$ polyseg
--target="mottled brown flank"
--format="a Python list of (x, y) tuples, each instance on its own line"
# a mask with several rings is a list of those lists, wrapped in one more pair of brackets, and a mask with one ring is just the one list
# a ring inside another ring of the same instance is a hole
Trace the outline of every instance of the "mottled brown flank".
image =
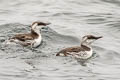
[(24, 46), (27, 46), (32, 44), (30, 43), (24, 42), (28, 40), (33, 40), (39, 37), (39, 35), (35, 32), (33, 32), (35, 31), (31, 29), (31, 33), (23, 34), (16, 34), (14, 37), (10, 38), (11, 42), (14, 41), (11, 39), (16, 39), (22, 42), (19, 43)]
[[(30, 43), (26, 43), (25, 41), (29, 40), (33, 40), (38, 38), (40, 36), (31, 28), (31, 33), (23, 34), (16, 34), (14, 37), (10, 38), (11, 42), (14, 41), (11, 39), (16, 39), (22, 42), (19, 43), (25, 46), (30, 45), (32, 44)], [(36, 21), (35, 23), (34, 21), (31, 27), (33, 26), (33, 25), (37, 23), (38, 25), (42, 25), (45, 26), (50, 24), (51, 23), (38, 22)]]
[[(71, 52), (79, 53), (81, 51), (90, 51), (90, 48), (85, 45), (81, 44), (81, 48), (80, 46), (76, 47), (72, 47), (64, 49), (57, 53), (56, 56), (60, 56), (60, 53), (63, 53), (64, 55), (65, 56), (70, 55)], [(86, 38), (88, 39), (97, 39), (102, 38), (102, 36), (98, 37), (96, 37), (92, 35), (87, 35), (82, 38), (88, 37)]]
[(25, 43), (27, 42), (20, 42), (21, 45), (26, 46), (33, 44), (29, 42)]
[(69, 53), (73, 52), (77, 53), (81, 51), (90, 51), (90, 48), (84, 45), (81, 45), (81, 47), (79, 46), (67, 48), (62, 50), (56, 54), (56, 56), (60, 56), (60, 53), (63, 53), (65, 55), (63, 56), (71, 55)]
[(26, 34), (17, 34), (13, 37), (10, 39), (17, 39), (21, 41), (32, 40), (36, 39), (37, 37), (38, 39), (38, 34), (34, 33), (30, 33)]
[(33, 22), (32, 25), (32, 26), (37, 23), (39, 27), (40, 24), (41, 25), (45, 26), (51, 24), (49, 23), (40, 22), (36, 21), (37, 22)]

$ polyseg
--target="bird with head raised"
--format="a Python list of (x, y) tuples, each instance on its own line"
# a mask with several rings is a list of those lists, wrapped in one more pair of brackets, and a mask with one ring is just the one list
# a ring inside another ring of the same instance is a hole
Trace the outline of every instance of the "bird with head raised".
[(30, 45), (32, 47), (37, 47), (41, 44), (42, 38), (41, 33), (41, 29), (45, 26), (49, 25), (51, 23), (37, 22), (33, 22), (31, 26), (30, 25), (31, 31), (30, 33), (26, 33), (18, 34), (15, 35), (9, 39), (10, 42), (14, 42), (20, 44), (24, 46), (29, 46)]
[(62, 49), (64, 50), (59, 51), (56, 55), (56, 56), (60, 56), (62, 54), (65, 56), (71, 55), (75, 57), (75, 58), (86, 59), (90, 58), (92, 56), (93, 52), (92, 48), (91, 47), (91, 43), (95, 42), (94, 41), (99, 39), (103, 37), (101, 36), (97, 37), (92, 35), (84, 35), (86, 36), (82, 37), (82, 40), (80, 46), (73, 47)]

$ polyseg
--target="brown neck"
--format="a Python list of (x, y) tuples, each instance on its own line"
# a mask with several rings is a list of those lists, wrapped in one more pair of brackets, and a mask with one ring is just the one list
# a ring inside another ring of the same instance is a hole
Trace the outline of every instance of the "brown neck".
[(81, 44), (81, 48), (87, 51), (90, 51), (91, 48), (83, 44)]
[(31, 34), (33, 38), (38, 38), (39, 36), (35, 31), (31, 29)]

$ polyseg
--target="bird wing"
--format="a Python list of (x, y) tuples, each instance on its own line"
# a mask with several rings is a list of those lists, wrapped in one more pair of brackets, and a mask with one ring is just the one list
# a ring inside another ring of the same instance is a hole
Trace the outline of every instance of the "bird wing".
[(34, 39), (32, 38), (34, 37), (30, 36), (30, 34), (19, 34), (15, 35), (12, 39), (17, 39), (21, 41), (32, 40)]
[(68, 54), (72, 52), (76, 52), (76, 53), (84, 50), (78, 46), (77, 46), (75, 47), (66, 48), (58, 52), (58, 56), (60, 53), (67, 54)]
[(65, 55), (65, 56), (70, 55), (74, 55), (72, 54), (77, 53), (84, 50), (78, 46), (74, 47), (66, 48), (60, 51), (56, 54), (56, 56), (60, 56), (61, 53)]
[(64, 49), (65, 52), (79, 52), (84, 50), (78, 46), (74, 47), (72, 47)]

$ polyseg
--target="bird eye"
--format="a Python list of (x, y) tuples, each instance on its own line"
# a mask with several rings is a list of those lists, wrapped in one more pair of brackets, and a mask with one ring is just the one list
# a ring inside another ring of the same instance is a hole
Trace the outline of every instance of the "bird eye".
[(40, 28), (43, 29), (45, 29), (45, 27)]

